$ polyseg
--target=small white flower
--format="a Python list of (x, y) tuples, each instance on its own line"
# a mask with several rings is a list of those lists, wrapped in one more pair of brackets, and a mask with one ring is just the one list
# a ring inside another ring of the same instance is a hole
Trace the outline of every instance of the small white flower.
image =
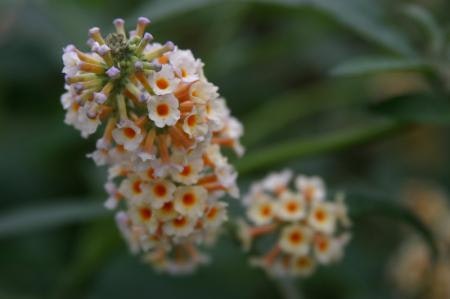
[(149, 118), (154, 121), (155, 125), (161, 128), (165, 126), (172, 126), (177, 122), (180, 117), (179, 104), (177, 99), (171, 93), (166, 95), (158, 96), (151, 97), (148, 103)]
[(158, 224), (154, 210), (148, 202), (143, 201), (135, 204), (131, 204), (130, 211), (133, 222), (137, 225), (140, 225), (145, 228), (147, 233), (153, 233), (156, 231)]
[(315, 229), (326, 234), (332, 234), (335, 230), (336, 226), (336, 222), (335, 207), (332, 203), (324, 202), (316, 202), (312, 207), (308, 219), (308, 223)]
[(112, 131), (112, 135), (116, 143), (124, 146), (127, 151), (133, 151), (137, 149), (143, 140), (144, 136), (141, 129), (136, 124), (129, 120), (121, 122), (117, 124), (117, 128)]
[(157, 210), (157, 215), (159, 220), (164, 221), (169, 221), (174, 219), (179, 216), (178, 212), (175, 210), (174, 203), (173, 201), (166, 201), (162, 206), (162, 207)]
[(291, 170), (285, 170), (278, 173), (272, 173), (267, 176), (261, 183), (262, 186), (265, 190), (273, 192), (277, 192), (282, 191), (286, 188), (289, 183), (291, 179), (293, 174)]
[(205, 123), (205, 118), (201, 112), (199, 110), (195, 109), (192, 113), (186, 116), (183, 122), (183, 131), (189, 135), (189, 137), (199, 139), (197, 140), (202, 141), (209, 130), (207, 121)]
[(78, 66), (81, 61), (80, 60), (78, 56), (74, 50), (68, 50), (67, 52), (66, 50), (62, 57), (64, 65), (63, 72), (65, 74), (69, 76), (74, 76), (78, 73), (79, 69)]
[(189, 50), (175, 50), (169, 54), (169, 60), (170, 64), (174, 67), (175, 71), (180, 79), (184, 82), (190, 83), (195, 81), (199, 79), (198, 69), (201, 65), (193, 56), (192, 52)]
[(300, 256), (292, 258), (290, 265), (290, 269), (292, 273), (292, 274), (297, 275), (304, 277), (310, 276), (314, 271), (316, 267), (316, 263), (314, 259), (310, 256), (304, 255), (305, 256)]
[(295, 224), (284, 227), (281, 233), (281, 237), (279, 241), (279, 245), (282, 250), (287, 253), (292, 254), (296, 256), (301, 255), (305, 255), (308, 253), (310, 246), (312, 235), (311, 229), (303, 225)]
[(136, 176), (125, 179), (124, 180), (123, 179), (119, 188), (119, 192), (123, 195), (128, 199), (135, 201), (141, 201), (148, 196), (148, 186), (140, 177)]
[(150, 201), (152, 206), (157, 209), (161, 208), (164, 204), (165, 203), (172, 200), (173, 198), (174, 193), (176, 189), (176, 186), (170, 182), (166, 180), (157, 180), (153, 182), (152, 182), (149, 189)]
[(203, 214), (204, 210), (206, 204), (207, 192), (203, 187), (197, 186), (192, 187), (178, 187), (174, 194), (175, 198), (174, 202), (176, 211), (183, 215), (190, 217), (198, 218)]
[(306, 216), (306, 205), (301, 195), (293, 193), (289, 191), (287, 191), (282, 194), (280, 199), (277, 203), (276, 213), (278, 218), (285, 221), (294, 221), (302, 219)]
[(201, 104), (205, 104), (210, 101), (217, 99), (219, 95), (217, 91), (218, 91), (218, 87), (211, 83), (206, 81), (207, 80), (199, 80), (191, 85), (189, 91), (190, 99), (196, 103)]
[(219, 131), (223, 129), (225, 125), (225, 120), (230, 116), (230, 111), (226, 105), (225, 99), (221, 98), (216, 99), (208, 101), (205, 106), (206, 117), (210, 122), (213, 131)]
[(152, 88), (157, 95), (163, 95), (172, 93), (176, 89), (178, 85), (180, 80), (175, 77), (173, 69), (170, 65), (164, 64), (159, 72), (152, 72), (149, 79), (150, 84)]
[(192, 233), (193, 232), (196, 221), (195, 219), (190, 218), (186, 216), (180, 216), (168, 222), (166, 222), (163, 226), (163, 231), (168, 235), (181, 237), (185, 237)]
[(227, 211), (226, 209), (228, 205), (226, 203), (217, 201), (209, 205), (206, 209), (206, 210), (204, 218), (204, 223), (205, 227), (210, 228), (216, 228), (220, 227), (223, 222), (227, 221), (228, 217), (227, 216)]
[(202, 159), (194, 159), (196, 160), (188, 161), (189, 162), (183, 164), (180, 172), (178, 169), (173, 169), (171, 172), (172, 177), (176, 182), (181, 183), (187, 185), (191, 185), (197, 182), (199, 178), (199, 174), (201, 170), (202, 170), (204, 166), (203, 161)]
[(316, 176), (308, 177), (303, 175), (299, 175), (295, 180), (295, 185), (298, 190), (302, 192), (303, 196), (307, 202), (311, 203), (314, 201), (323, 201), (326, 195), (325, 186), (322, 179)]
[(247, 213), (248, 218), (257, 225), (261, 225), (265, 224), (270, 223), (275, 215), (275, 204), (270, 198), (266, 197), (262, 197), (256, 201), (250, 208)]

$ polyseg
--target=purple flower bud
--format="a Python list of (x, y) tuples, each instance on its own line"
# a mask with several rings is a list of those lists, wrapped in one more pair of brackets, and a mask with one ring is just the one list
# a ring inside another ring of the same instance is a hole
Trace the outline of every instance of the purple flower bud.
[(113, 66), (114, 67), (109, 68), (106, 72), (107, 75), (112, 79), (117, 79), (120, 75), (120, 69), (117, 68)]
[(142, 71), (144, 68), (143, 62), (141, 61), (137, 61), (136, 63), (135, 61), (134, 67), (136, 71)]
[(154, 40), (153, 39), (153, 35), (149, 33), (145, 33), (143, 37), (143, 40), (148, 41)]
[(167, 41), (164, 46), (166, 48), (169, 50), (173, 50), (174, 48), (174, 43), (171, 41)]
[(100, 31), (101, 30), (97, 27), (92, 27), (94, 28), (89, 29), (89, 35), (92, 36), (99, 33)]
[(94, 99), (98, 104), (102, 104), (107, 100), (107, 96), (103, 93), (99, 92), (101, 93), (94, 93)]
[(101, 56), (103, 56), (110, 52), (111, 50), (107, 45), (104, 45), (97, 47), (96, 52)]
[(139, 17), (138, 19), (138, 23), (146, 26), (150, 24), (151, 22), (148, 18), (144, 17)]
[(139, 100), (144, 103), (148, 102), (149, 98), (150, 99), (149, 95), (145, 93), (141, 93), (139, 97)]
[(72, 52), (75, 51), (76, 47), (74, 45), (70, 44), (68, 45), (64, 48), (63, 49), (64, 53)]
[(114, 25), (117, 26), (123, 26), (125, 22), (124, 20), (120, 18), (116, 18), (113, 22)]

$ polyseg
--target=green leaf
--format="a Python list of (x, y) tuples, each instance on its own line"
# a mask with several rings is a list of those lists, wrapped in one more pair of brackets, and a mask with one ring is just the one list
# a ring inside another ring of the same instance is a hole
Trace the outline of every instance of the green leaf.
[(195, 10), (200, 9), (223, 2), (223, 0), (188, 0), (178, 1), (158, 0), (150, 3), (142, 5), (130, 18), (135, 19), (140, 16), (145, 16), (149, 17), (153, 22), (158, 21), (181, 14), (189, 12)]
[(343, 0), (339, 1), (333, 0), (310, 0), (311, 5), (316, 8), (327, 13), (339, 22), (364, 37), (374, 42), (395, 53), (410, 56), (414, 55), (415, 53), (408, 40), (403, 35), (387, 25), (386, 21), (381, 13), (375, 14), (370, 10), (376, 10), (378, 1), (372, 1), (365, 5), (361, 5), (365, 1), (357, 0)]
[[(361, 100), (354, 86), (354, 81), (351, 86), (344, 82), (336, 82), (339, 80), (334, 80), (331, 82), (322, 83), (311, 88), (305, 88), (297, 91), (295, 90), (276, 98), (264, 102), (245, 117), (243, 122), (246, 133), (243, 137), (242, 142), (246, 147), (250, 147), (279, 131), (295, 121), (302, 118), (324, 110), (333, 109), (354, 103)], [(336, 95), (330, 98), (330, 94)], [(275, 121), (267, 121), (269, 120), (277, 120)]]
[(339, 76), (360, 75), (374, 74), (377, 73), (399, 71), (426, 71), (431, 69), (431, 66), (421, 59), (394, 57), (380, 57), (358, 57), (342, 63), (333, 68), (330, 72), (331, 75)]
[[(297, 8), (309, 6), (324, 12), (349, 29), (395, 53), (405, 55), (413, 55), (416, 53), (403, 35), (386, 25), (383, 15), (372, 13), (379, 8), (374, 2), (367, 2), (367, 5), (362, 5), (360, 0), (342, 0), (338, 1), (334, 0), (232, 0), (236, 3), (258, 3)], [(156, 21), (184, 13), (214, 5), (232, 1), (218, 0), (192, 0), (176, 1), (160, 0), (141, 6), (132, 16), (133, 19), (141, 15), (147, 16)]]
[(87, 221), (102, 215), (105, 215), (109, 212), (98, 202), (88, 202), (80, 200), (78, 201), (73, 200), (56, 203), (50, 203), (32, 207), (26, 207), (4, 212), (0, 216), (0, 238), (3, 238), (44, 229), (48, 228), (52, 228), (71, 223)]
[(115, 226), (112, 219), (107, 218), (95, 222), (90, 225), (83, 228), (73, 250), (74, 256), (71, 257), (69, 265), (65, 270), (65, 274), (55, 289), (54, 294), (54, 298), (77, 298), (86, 297), (83, 293), (87, 285), (98, 272), (111, 256), (123, 243)]
[(424, 8), (420, 6), (412, 4), (409, 4), (404, 6), (402, 10), (405, 15), (409, 17), (413, 20), (417, 22), (423, 29), (428, 37), (431, 43), (430, 48), (434, 53), (438, 53), (442, 51), (445, 43), (445, 35), (436, 21), (432, 14)]
[(373, 106), (372, 111), (400, 121), (404, 121), (420, 123), (439, 124), (450, 124), (450, 99), (447, 97), (435, 94), (427, 93), (417, 94), (401, 96), (387, 100)]
[(435, 238), (429, 228), (410, 210), (400, 204), (395, 200), (382, 195), (378, 195), (363, 193), (350, 193), (346, 200), (350, 208), (350, 218), (360, 218), (373, 216), (376, 217), (388, 217), (396, 221), (400, 221), (408, 225), (416, 231), (423, 239), (427, 243), (434, 258), (436, 258), (438, 254)]
[(393, 121), (382, 121), (362, 127), (340, 131), (309, 139), (303, 139), (286, 142), (274, 146), (270, 146), (254, 152), (250, 152), (242, 159), (237, 161), (235, 164), (239, 173), (242, 174), (252, 172), (257, 170), (269, 168), (290, 160), (295, 160), (306, 157), (340, 150), (353, 146), (362, 144), (379, 139), (386, 136), (397, 132), (401, 129), (405, 128), (405, 124)]

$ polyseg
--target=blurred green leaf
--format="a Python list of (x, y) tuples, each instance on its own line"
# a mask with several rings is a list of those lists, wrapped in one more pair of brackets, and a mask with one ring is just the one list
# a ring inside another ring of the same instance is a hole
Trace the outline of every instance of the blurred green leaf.
[(397, 132), (401, 129), (405, 128), (405, 124), (393, 121), (381, 121), (367, 126), (340, 131), (313, 138), (290, 141), (261, 149), (254, 152), (249, 152), (243, 159), (239, 160), (235, 163), (238, 171), (241, 174), (252, 172), (257, 170), (264, 169), (292, 160), (339, 150), (376, 140)]
[(81, 293), (92, 278), (101, 268), (104, 263), (108, 260), (113, 252), (119, 248), (122, 241), (119, 237), (119, 232), (114, 228), (113, 219), (103, 219), (85, 227), (84, 226), (79, 237), (76, 242), (76, 245), (73, 251), (74, 255), (70, 260), (70, 263), (65, 271), (66, 275), (61, 280), (55, 291), (55, 298), (77, 298), (84, 297)]
[(109, 212), (98, 202), (91, 202), (71, 200), (57, 203), (50, 203), (32, 207), (26, 207), (4, 212), (0, 216), (0, 238), (21, 234), (48, 228), (52, 228), (66, 224), (77, 222), (87, 221), (102, 215), (105, 215)]
[[(269, 137), (293, 122), (309, 115), (328, 109), (333, 109), (353, 103), (361, 100), (354, 88), (349, 88), (347, 84), (333, 80), (333, 82), (326, 82), (312, 87), (290, 92), (274, 99), (266, 101), (249, 113), (243, 120), (245, 131), (242, 142), (246, 147), (250, 147), (262, 140)], [(337, 95), (330, 99), (329, 94)]]
[(400, 221), (408, 225), (416, 231), (424, 240), (427, 243), (434, 258), (436, 258), (438, 253), (436, 242), (432, 233), (428, 227), (412, 212), (408, 209), (400, 204), (395, 200), (382, 195), (377, 195), (365, 193), (350, 193), (346, 200), (350, 208), (350, 218), (363, 218), (373, 216), (380, 217), (388, 217), (396, 221)]
[(407, 4), (402, 8), (403, 13), (419, 24), (423, 29), (428, 37), (430, 41), (430, 48), (434, 53), (438, 53), (442, 51), (445, 43), (445, 35), (438, 24), (433, 16), (429, 11), (422, 7), (418, 5), (412, 4)]
[(371, 10), (376, 10), (378, 1), (371, 1), (366, 5), (361, 5), (366, 1), (354, 0), (343, 0), (339, 1), (331, 0), (310, 0), (311, 5), (327, 13), (333, 17), (339, 22), (368, 39), (376, 43), (393, 52), (404, 55), (414, 55), (415, 53), (408, 40), (400, 33), (391, 28), (381, 14), (373, 14)]
[(388, 116), (393, 119), (396, 119), (400, 121), (407, 121), (419, 123), (444, 124), (450, 124), (450, 99), (447, 97), (430, 93), (423, 93), (421, 94), (406, 95), (387, 100), (373, 106), (372, 109), (374, 112)]
[[(339, 1), (331, 0), (232, 0), (236, 3), (259, 3), (292, 7), (303, 7), (307, 6), (312, 7), (326, 13), (337, 21), (353, 31), (395, 53), (406, 55), (414, 55), (415, 52), (403, 35), (386, 25), (386, 21), (377, 14), (373, 13), (376, 4), (372, 3), (369, 5), (361, 5), (360, 1), (350, 0), (343, 0)], [(159, 0), (142, 6), (131, 15), (133, 19), (141, 15), (149, 16), (152, 20), (157, 21), (166, 18), (209, 6), (227, 2), (223, 0), (193, 0), (175, 1)]]
[(412, 58), (390, 57), (358, 57), (342, 63), (336, 66), (330, 71), (331, 75), (340, 76), (359, 75), (363, 75), (386, 72), (401, 71), (426, 71), (432, 68), (431, 66), (421, 59)]

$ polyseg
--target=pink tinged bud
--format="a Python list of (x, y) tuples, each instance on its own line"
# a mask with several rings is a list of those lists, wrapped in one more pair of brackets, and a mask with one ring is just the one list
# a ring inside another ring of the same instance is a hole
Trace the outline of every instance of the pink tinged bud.
[(102, 45), (97, 48), (97, 52), (100, 56), (104, 56), (110, 52), (112, 50), (106, 45)]
[(94, 27), (89, 30), (89, 34), (90, 38), (91, 38), (97, 42), (101, 45), (105, 44), (105, 40), (104, 42), (102, 35), (101, 37), (100, 29), (98, 27)]
[(91, 48), (92, 51), (95, 51), (93, 50), (96, 44), (99, 44), (97, 43), (93, 40), (94, 39), (89, 38), (86, 43), (89, 48)]
[(145, 33), (143, 39), (148, 42), (149, 42), (154, 39), (153, 35), (149, 33)]
[(139, 17), (138, 20), (136, 30), (136, 36), (141, 37), (143, 36), (145, 29), (150, 23), (150, 20), (144, 17)]
[(109, 68), (106, 72), (106, 73), (111, 79), (115, 79), (119, 78), (120, 74), (120, 69), (117, 68), (113, 66), (114, 67)]
[(63, 51), (64, 53), (73, 52), (77, 49), (76, 48), (74, 45), (70, 44), (68, 45), (64, 48), (63, 47)]
[(100, 92), (101, 93), (94, 93), (94, 99), (98, 104), (102, 104), (107, 101), (107, 96), (104, 94)]
[(137, 61), (136, 63), (135, 61), (134, 67), (136, 71), (143, 71), (144, 67), (144, 63), (143, 65), (142, 61)]
[(164, 46), (166, 49), (170, 50), (170, 51), (174, 49), (174, 43), (171, 41), (167, 41)]
[(84, 90), (84, 85), (81, 83), (76, 83), (72, 85), (74, 86), (73, 87), (76, 93), (79, 94)]
[(158, 72), (162, 69), (162, 65), (158, 63), (153, 63), (154, 68), (152, 69), (157, 72)]
[(116, 32), (119, 34), (124, 35), (122, 36), (126, 37), (125, 28), (124, 26), (125, 22), (123, 19), (119, 18), (118, 18), (114, 20), (113, 23), (116, 29)]
[(145, 103), (149, 101), (150, 97), (149, 95), (145, 93), (141, 93), (139, 97), (140, 102), (141, 102)]

